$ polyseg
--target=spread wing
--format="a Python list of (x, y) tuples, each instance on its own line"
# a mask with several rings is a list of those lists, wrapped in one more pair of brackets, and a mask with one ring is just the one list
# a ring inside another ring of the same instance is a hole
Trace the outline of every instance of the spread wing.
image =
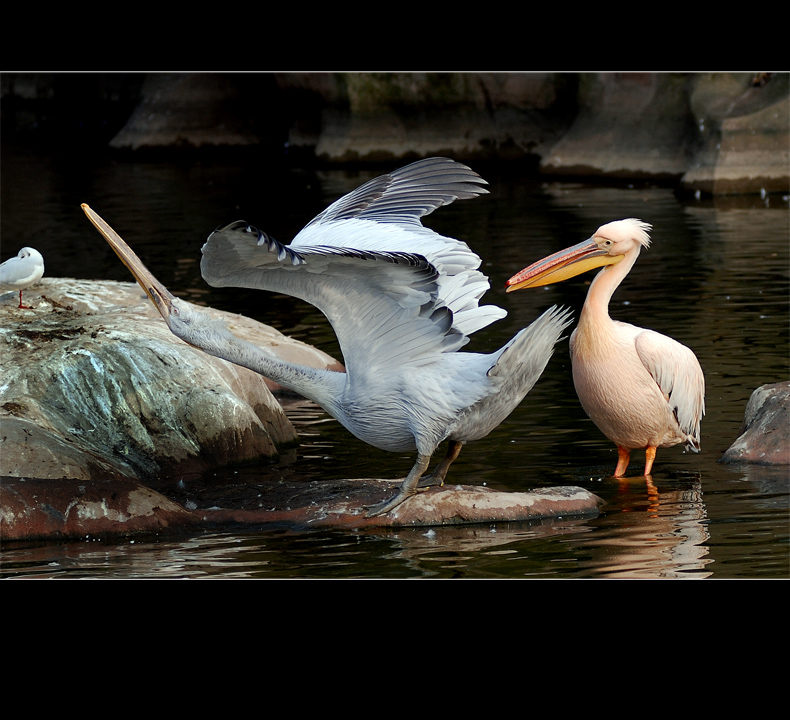
[(201, 272), (210, 285), (256, 288), (283, 293), (308, 301), (325, 313), (337, 334), (348, 372), (373, 372), (390, 364), (415, 363), (436, 353), (457, 350), (468, 341), (468, 335), (507, 314), (496, 306), (478, 306), (478, 301), (489, 287), (487, 278), (479, 272), (480, 258), (463, 242), (442, 236), (423, 226), (419, 218), (459, 198), (470, 198), (486, 193), (483, 180), (467, 167), (445, 158), (431, 158), (374, 179), (332, 204), (299, 232), (290, 245), (284, 245), (243, 222), (235, 222), (212, 233), (203, 248)]

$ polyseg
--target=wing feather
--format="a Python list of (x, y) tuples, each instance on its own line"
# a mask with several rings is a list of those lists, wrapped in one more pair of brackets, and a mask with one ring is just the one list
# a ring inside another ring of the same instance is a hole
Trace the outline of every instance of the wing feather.
[(327, 316), (337, 335), (349, 373), (355, 371), (355, 364), (364, 360), (365, 372), (375, 372), (376, 368), (391, 361), (393, 356), (416, 356), (429, 352), (442, 352), (458, 349), (468, 340), (461, 332), (453, 327), (451, 311), (438, 303), (437, 270), (423, 258), (401, 253), (361, 253), (329, 248), (307, 249), (281, 260), (279, 248), (257, 245), (257, 231), (242, 222), (214, 231), (204, 246), (201, 270), (207, 282), (215, 287), (229, 286), (268, 290), (293, 296), (313, 304)]
[(690, 349), (673, 339), (654, 331), (645, 330), (636, 337), (635, 344), (637, 354), (666, 397), (682, 431), (688, 436), (688, 446), (692, 449), (698, 451), (700, 447), (700, 424), (705, 412), (704, 393), (704, 375), (696, 357)]
[(468, 341), (468, 335), (507, 314), (496, 306), (478, 306), (478, 301), (489, 288), (488, 279), (477, 270), (481, 259), (464, 243), (438, 234), (422, 225), (419, 218), (459, 198), (470, 198), (488, 192), (480, 186), (486, 182), (465, 166), (443, 158), (431, 158), (371, 180), (335, 202), (309, 223), (287, 246), (242, 221), (235, 222), (212, 233), (203, 248), (201, 272), (210, 285), (256, 288), (289, 294), (313, 304), (327, 316), (338, 337), (348, 372), (361, 371), (372, 372), (398, 358), (399, 362), (417, 362), (428, 353), (455, 351)]
[[(429, 158), (373, 179), (333, 203), (312, 220), (305, 228), (353, 218), (382, 223), (398, 223), (423, 229), (419, 219), (441, 206), (449, 204), (455, 200), (471, 198), (487, 193), (484, 180), (468, 167), (447, 158)], [(293, 244), (299, 244), (299, 235)]]

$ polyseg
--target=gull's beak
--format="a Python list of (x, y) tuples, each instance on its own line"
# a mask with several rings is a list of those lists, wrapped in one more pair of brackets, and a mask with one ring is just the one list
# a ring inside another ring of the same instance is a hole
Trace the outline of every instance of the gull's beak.
[(94, 211), (86, 204), (82, 204), (81, 207), (89, 219), (102, 235), (121, 260), (127, 267), (165, 320), (169, 324), (170, 316), (173, 311), (172, 301), (174, 297), (150, 272), (131, 249), (115, 231)]
[(600, 248), (594, 240), (592, 237), (578, 244), (555, 253), (533, 264), (511, 277), (506, 283), (506, 292), (552, 284), (565, 280), (595, 268), (618, 263), (625, 256), (621, 255), (610, 256), (607, 251)]

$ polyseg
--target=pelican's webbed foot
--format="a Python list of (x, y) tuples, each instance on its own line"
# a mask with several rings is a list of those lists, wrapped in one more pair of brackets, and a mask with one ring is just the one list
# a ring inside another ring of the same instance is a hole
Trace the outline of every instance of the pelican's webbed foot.
[(410, 497), (418, 493), (417, 488), (404, 492), (402, 488), (395, 496), (384, 502), (368, 507), (367, 517), (373, 517), (385, 514), (389, 512), (397, 507)]
[(404, 480), (397, 495), (387, 501), (368, 508), (367, 516), (372, 517), (384, 514), (397, 507), (410, 497), (416, 494), (423, 489), (434, 486), (443, 486), (445, 478), (450, 466), (460, 453), (464, 443), (451, 439), (446, 455), (431, 474), (425, 477), (423, 475), (429, 463), (430, 456), (418, 455), (418, 459), (409, 474)]
[(435, 472), (427, 476), (421, 478), (418, 483), (417, 487), (421, 489), (427, 488), (435, 486), (444, 486), (444, 476), (440, 476)]
[(418, 455), (417, 461), (403, 482), (398, 492), (393, 498), (378, 504), (368, 507), (367, 517), (373, 517), (387, 513), (400, 505), (406, 500), (419, 492), (418, 488), (420, 479), (427, 468), (430, 459), (430, 455)]

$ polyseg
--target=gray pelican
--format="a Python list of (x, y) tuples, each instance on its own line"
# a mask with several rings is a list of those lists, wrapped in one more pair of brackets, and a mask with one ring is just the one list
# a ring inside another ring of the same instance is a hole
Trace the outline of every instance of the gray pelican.
[[(345, 373), (298, 366), (270, 357), (264, 350), (238, 338), (197, 308), (173, 296), (155, 280), (113, 230), (86, 204), (83, 209), (148, 294), (175, 335), (213, 355), (247, 367), (317, 403), (359, 439), (387, 452), (417, 451), (417, 459), (394, 497), (367, 510), (370, 517), (388, 512), (425, 486), (442, 483), (463, 444), (486, 436), (506, 418), (531, 389), (543, 371), (564, 328), (570, 324), (569, 312), (552, 307), (502, 347), (489, 355), (458, 351), (473, 333), (507, 314), (499, 307), (477, 305), (490, 284), (479, 270), (480, 258), (463, 242), (440, 235), (422, 225), (420, 217), (459, 198), (471, 198), (486, 193), (484, 180), (467, 167), (445, 158), (430, 158), (374, 179), (328, 206), (285, 246), (242, 220), (213, 231), (202, 249), (201, 273), (209, 285), (254, 288), (286, 294), (312, 303), (327, 316), (338, 338), (346, 369)], [(449, 440), (447, 454), (430, 476), (423, 477), (433, 453), (444, 440)]]
[(619, 455), (614, 477), (624, 476), (633, 449), (646, 449), (644, 476), (650, 476), (657, 449), (685, 443), (687, 449), (698, 452), (700, 448), (700, 425), (704, 412), (704, 376), (697, 358), (689, 348), (662, 334), (611, 319), (608, 313), (609, 301), (638, 258), (641, 248), (649, 248), (651, 225), (632, 218), (611, 222), (602, 226), (587, 240), (543, 259), (519, 272), (507, 281), (507, 291), (552, 284), (598, 267), (604, 267), (592, 281), (576, 328), (571, 335), (570, 346), (574, 384), (583, 408), (603, 434), (617, 445)]
[(30, 247), (23, 247), (16, 256), (8, 259), (0, 265), (0, 291), (19, 291), (19, 309), (31, 309), (31, 307), (23, 305), (22, 298), (22, 291), (39, 281), (43, 275), (45, 270), (43, 257), (38, 251)]

